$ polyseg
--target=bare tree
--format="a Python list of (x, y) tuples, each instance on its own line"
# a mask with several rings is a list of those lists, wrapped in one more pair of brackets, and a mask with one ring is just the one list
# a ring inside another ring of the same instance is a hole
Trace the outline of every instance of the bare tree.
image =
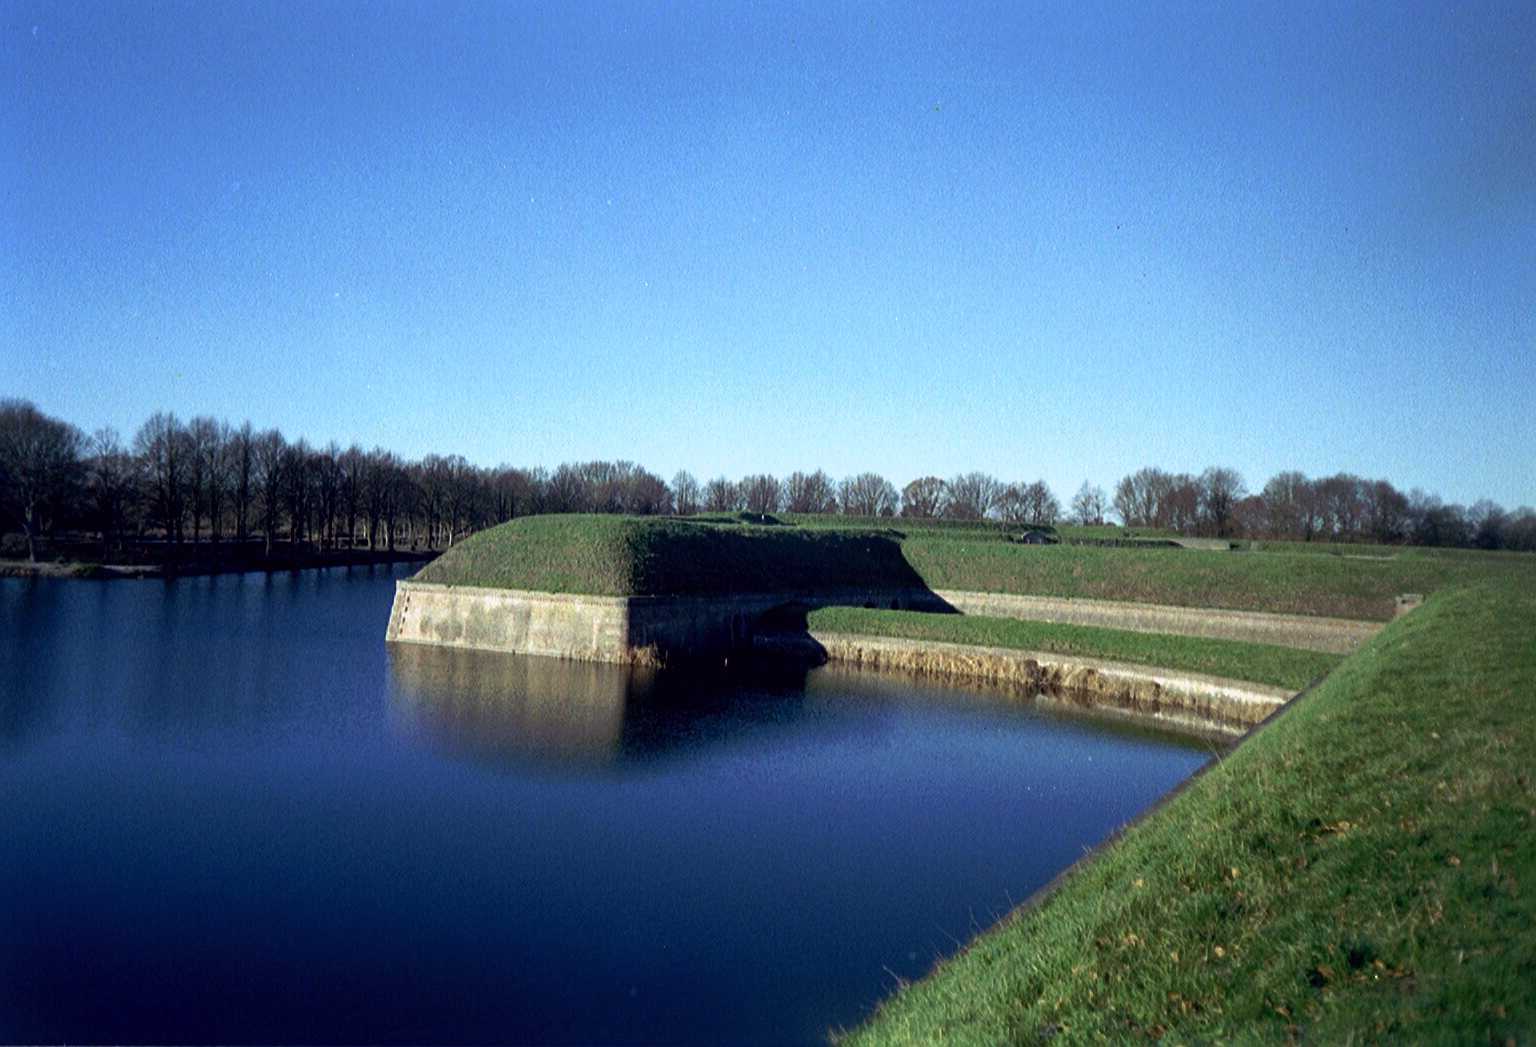
[(694, 515), (700, 511), (703, 497), (699, 483), (691, 473), (685, 470), (679, 470), (672, 480), (671, 490), (675, 512), (683, 516)]
[(1209, 467), (1201, 475), (1199, 483), (1199, 499), (1200, 511), (1206, 525), (1214, 535), (1224, 537), (1233, 534), (1233, 520), (1236, 503), (1247, 494), (1241, 475), (1234, 469), (1222, 467)]
[(1145, 467), (1122, 479), (1117, 485), (1114, 497), (1114, 509), (1126, 527), (1155, 527), (1166, 526), (1167, 509), (1163, 503), (1172, 486), (1173, 478), (1163, 470), (1152, 467)]
[(980, 472), (972, 472), (954, 477), (946, 485), (946, 502), (944, 513), (946, 517), (959, 520), (979, 520), (985, 518), (994, 508), (1002, 489), (998, 481), (990, 475)]
[(1388, 480), (1381, 479), (1365, 483), (1362, 490), (1365, 515), (1365, 525), (1376, 542), (1395, 543), (1403, 540), (1407, 536), (1409, 522), (1407, 497), (1400, 492)]
[(1085, 480), (1072, 500), (1072, 511), (1074, 519), (1081, 525), (1100, 525), (1104, 523), (1104, 516), (1108, 507), (1106, 493), (1102, 488)]
[(1020, 524), (1028, 522), (1027, 515), (1026, 484), (1012, 483), (1004, 486), (999, 494), (995, 509), (999, 517), (1007, 524)]
[(1264, 508), (1264, 529), (1272, 536), (1302, 539), (1310, 539), (1312, 535), (1312, 516), (1308, 504), (1311, 494), (1312, 483), (1301, 472), (1292, 470), (1279, 472), (1266, 483), (1260, 495)]
[(151, 514), (163, 527), (166, 540), (173, 545), (179, 544), (182, 538), (187, 466), (184, 449), (183, 428), (174, 414), (155, 412), (140, 428), (134, 437), (134, 451), (148, 488)]
[(312, 451), (306, 439), (301, 438), (284, 448), (281, 470), (283, 481), (283, 491), (288, 517), (288, 539), (290, 548), (295, 548), (301, 542), (307, 540), (310, 517), (313, 507), (313, 486)]
[(136, 491), (134, 462), (114, 428), (97, 429), (90, 442), (86, 476), (101, 539), (103, 561), (108, 559), (114, 546), (119, 543), (127, 520), (127, 513)]
[(311, 456), (311, 468), (315, 481), (316, 509), (318, 517), (320, 545), (326, 548), (333, 548), (336, 544), (336, 522), (341, 513), (342, 487), (341, 452), (338, 444), (334, 440)]
[(552, 473), (547, 485), (547, 511), (555, 513), (591, 512), (587, 481), (579, 467), (571, 463), (563, 463)]
[(786, 510), (792, 513), (827, 514), (836, 512), (837, 504), (835, 487), (829, 475), (819, 469), (812, 473), (794, 472), (784, 481), (784, 502)]
[(205, 517), (209, 520), (210, 537), (217, 541), (218, 529), (217, 517), (221, 509), (226, 481), (224, 463), (227, 427), (208, 415), (191, 418), (185, 429), (185, 455), (187, 466), (187, 489), (194, 545), (200, 540), (201, 522)]
[(1433, 498), (1416, 522), (1414, 539), (1421, 545), (1451, 547), (1465, 547), (1472, 543), (1475, 532), (1464, 508), (1457, 504), (1442, 504), (1438, 498)]
[(491, 489), (494, 506), (494, 514), (497, 522), (504, 522), (522, 515), (528, 515), (539, 511), (541, 481), (536, 473), (542, 472), (504, 466), (494, 472), (491, 481)]
[(25, 534), (29, 560), (36, 563), (37, 539), (50, 526), (51, 515), (65, 504), (72, 486), (79, 478), (83, 435), (72, 425), (45, 415), (29, 401), (0, 399), (0, 506), (17, 521)]
[(1337, 540), (1355, 540), (1362, 536), (1365, 516), (1363, 491), (1364, 483), (1358, 476), (1342, 472), (1315, 482), (1325, 534)]
[(476, 476), (475, 471), (462, 455), (452, 455), (443, 459), (445, 484), (443, 509), (447, 522), (447, 544), (450, 548), (456, 539), (461, 523), (467, 519), (471, 510)]
[(945, 485), (941, 478), (934, 476), (927, 476), (913, 480), (904, 487), (901, 496), (901, 515), (905, 517), (924, 519), (938, 517), (943, 510)]
[(705, 509), (710, 512), (738, 512), (744, 504), (737, 484), (722, 476), (708, 482), (704, 490)]
[(1511, 513), (1503, 531), (1504, 548), (1525, 551), (1536, 551), (1536, 509), (1529, 506), (1523, 506)]
[(389, 473), (391, 455), (383, 449), (377, 447), (365, 456), (364, 468), (361, 479), (362, 495), (361, 499), (365, 510), (368, 547), (370, 551), (375, 549), (382, 530), (390, 480)]
[(898, 495), (893, 485), (875, 472), (866, 472), (844, 480), (839, 484), (838, 499), (844, 515), (874, 517), (894, 515), (898, 504)]
[(778, 513), (781, 509), (782, 500), (780, 480), (768, 474), (756, 474), (744, 477), (739, 484), (741, 494), (748, 511), (763, 514)]
[(264, 541), (265, 555), (270, 558), (281, 514), (285, 482), (285, 466), (287, 458), (287, 444), (280, 431), (273, 429), (256, 434), (252, 439), (255, 485), (258, 497)]
[(1267, 516), (1265, 504), (1261, 495), (1251, 494), (1237, 501), (1233, 513), (1233, 524), (1234, 532), (1241, 535), (1258, 535), (1264, 533)]
[(625, 477), (623, 510), (627, 513), (637, 515), (652, 515), (668, 513), (673, 510), (671, 493), (666, 484), (659, 476), (642, 468), (636, 467)]
[(354, 443), (337, 457), (337, 468), (339, 511), (343, 522), (348, 549), (356, 545), (356, 525), (361, 514), (365, 465), (365, 456), (360, 446)]
[(1160, 501), (1159, 526), (1171, 528), (1181, 533), (1192, 534), (1198, 529), (1201, 521), (1201, 502), (1202, 492), (1199, 482), (1192, 475), (1181, 473), (1169, 477), (1168, 486)]
[(227, 459), (230, 473), (230, 495), (235, 517), (235, 539), (243, 544), (249, 536), (249, 512), (254, 498), (256, 469), (255, 454), (255, 435), (251, 424), (248, 420), (229, 434)]
[(1041, 526), (1054, 526), (1061, 514), (1060, 503), (1044, 480), (1040, 479), (1026, 486), (1023, 491), (1024, 511), (1024, 522)]

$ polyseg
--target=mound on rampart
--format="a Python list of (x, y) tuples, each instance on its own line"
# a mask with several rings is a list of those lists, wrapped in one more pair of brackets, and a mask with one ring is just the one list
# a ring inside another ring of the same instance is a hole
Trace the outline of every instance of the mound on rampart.
[(923, 587), (923, 581), (905, 560), (896, 535), (866, 530), (809, 529), (672, 518), (640, 518), (603, 515), (562, 515), (521, 518), (470, 536), (423, 569), (414, 580), (433, 584), (610, 596), (673, 595), (717, 595), (762, 592), (790, 592), (850, 588), (887, 589)]

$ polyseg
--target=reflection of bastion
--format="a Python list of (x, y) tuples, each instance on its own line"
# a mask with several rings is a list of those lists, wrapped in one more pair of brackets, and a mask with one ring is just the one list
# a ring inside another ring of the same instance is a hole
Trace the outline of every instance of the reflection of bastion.
[(646, 664), (681, 657), (720, 657), (747, 645), (762, 616), (787, 604), (808, 607), (832, 605), (945, 609), (903, 557), (897, 535), (870, 531), (851, 532), (713, 521), (595, 516), (525, 517), (471, 536), (408, 581), (399, 582), (386, 638), (395, 641), (599, 661)]
[[(647, 763), (659, 759), (691, 755), (749, 734), (775, 731), (807, 713), (805, 668), (779, 663), (754, 667), (746, 687), (741, 674), (722, 671), (687, 672), (402, 643), (389, 648), (392, 721), (403, 730), (424, 735), (445, 750), (488, 764), (592, 767)], [(815, 715), (829, 729), (876, 729), (868, 715), (849, 716), (838, 702), (820, 704)]]
[(616, 758), (622, 746), (625, 713), (634, 675), (649, 676), (649, 671), (628, 667), (537, 658), (510, 658), (469, 650), (455, 650), (414, 644), (392, 646), (388, 654), (393, 678), (392, 699), (395, 714), (451, 748), (496, 761), (535, 757), (553, 762), (606, 763)]

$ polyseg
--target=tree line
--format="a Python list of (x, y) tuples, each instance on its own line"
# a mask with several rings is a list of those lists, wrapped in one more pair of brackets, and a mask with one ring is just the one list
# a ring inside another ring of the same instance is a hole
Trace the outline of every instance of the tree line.
[(875, 472), (835, 480), (823, 470), (700, 480), (681, 470), (669, 482), (630, 461), (569, 462), (554, 468), (476, 467), (460, 455), (430, 455), (411, 462), (388, 450), (290, 440), (279, 431), (200, 416), (184, 421), (167, 412), (156, 412), (126, 441), (112, 428), (88, 434), (20, 399), (0, 400), (0, 528), (21, 536), (6, 552), (36, 558), (40, 543), (59, 532), (92, 534), (108, 559), (130, 542), (192, 547), (259, 541), (268, 557), (277, 543), (316, 549), (446, 548), (466, 534), (522, 515), (579, 512), (692, 515), (700, 512), (833, 513), (851, 516), (992, 520), (1016, 526), (1051, 526), (1065, 519), (1087, 524), (1104, 523), (1112, 511), (1125, 525), (1198, 534), (1536, 549), (1536, 512), (1526, 508), (1511, 514), (1486, 501), (1467, 508), (1345, 474), (1313, 481), (1295, 472), (1281, 473), (1252, 495), (1235, 469), (1211, 468), (1197, 476), (1144, 468), (1120, 481), (1112, 497), (1086, 481), (1066, 513), (1045, 481), (1005, 483), (984, 472), (919, 477), (899, 489)]
[(1536, 510), (1526, 506), (1511, 512), (1485, 498), (1467, 506), (1447, 502), (1418, 488), (1404, 492), (1385, 479), (1369, 479), (1345, 472), (1313, 479), (1298, 471), (1283, 471), (1270, 478), (1257, 493), (1249, 490), (1237, 470), (1215, 467), (1195, 476), (1145, 467), (1119, 481), (1111, 505), (1125, 526), (1168, 528), (1189, 534), (1315, 541), (1354, 542), (1536, 551)]

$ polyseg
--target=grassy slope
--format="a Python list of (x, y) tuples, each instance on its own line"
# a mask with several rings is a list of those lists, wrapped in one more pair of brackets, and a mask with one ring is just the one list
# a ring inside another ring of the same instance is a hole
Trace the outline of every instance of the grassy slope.
[(425, 581), (611, 595), (666, 592), (703, 593), (841, 585), (927, 585), (936, 588), (1123, 600), (1385, 620), (1392, 614), (1395, 596), (1405, 592), (1432, 593), (1447, 586), (1518, 572), (1536, 586), (1536, 558), (1526, 554), (1431, 555), (1412, 549), (1387, 560), (1318, 555), (1315, 549), (1247, 552), (1020, 545), (1006, 541), (995, 524), (916, 521), (852, 521), (836, 517), (792, 517), (793, 526), (763, 526), (607, 516), (526, 517), (467, 538), (419, 575)]
[(1410, 592), (1429, 594), (1453, 584), (1491, 578), (1517, 570), (1536, 585), (1536, 556), (1520, 560), (1479, 558), (1403, 558), (1387, 561), (1276, 552), (1208, 552), (1183, 549), (1139, 549), (1068, 546), (1037, 547), (924, 535), (908, 536), (902, 547), (907, 559), (933, 589), (1022, 593), (1384, 620), (1392, 616), (1396, 594)]
[(610, 595), (671, 593), (694, 594), (790, 590), (828, 586), (921, 586), (921, 581), (903, 559), (896, 539), (867, 529), (855, 532), (596, 515), (530, 516), (477, 533), (454, 547), (415, 576), (422, 582)]
[(898, 993), (852, 1043), (1037, 1041), (1061, 1033), (1073, 1040), (1165, 1035), (1176, 1041), (1221, 1039), (1341, 1041), (1352, 1035), (1403, 1041), (1493, 1039), (1536, 1031), (1536, 715), (1536, 588), (1517, 579), (1444, 592), (1385, 630), (1293, 708), (1072, 877), (1040, 907), (1004, 922), (928, 978)]
[(812, 611), (808, 619), (812, 630), (1014, 648), (1107, 659), (1246, 680), (1298, 690), (1342, 661), (1342, 656), (1253, 643), (1133, 632), (1096, 627), (1056, 624), (987, 617), (839, 607)]

